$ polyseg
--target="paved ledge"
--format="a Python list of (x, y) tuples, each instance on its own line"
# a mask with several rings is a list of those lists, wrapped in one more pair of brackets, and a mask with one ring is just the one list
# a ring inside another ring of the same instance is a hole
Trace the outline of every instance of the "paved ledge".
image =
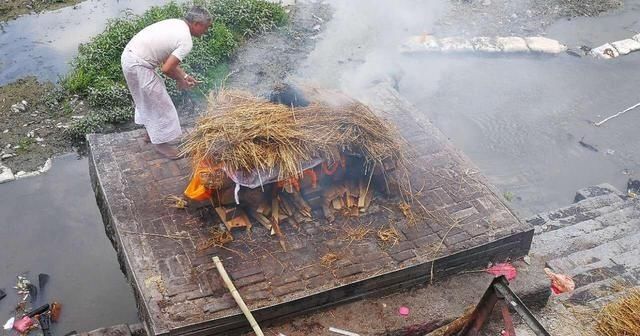
[[(134, 289), (140, 313), (149, 335), (176, 335), (235, 334), (249, 327), (218, 275), (210, 256), (220, 256), (239, 291), (259, 322), (265, 323), (374, 294), (386, 293), (465, 270), (482, 268), (489, 262), (519, 257), (528, 254), (533, 234), (532, 227), (516, 218), (473, 164), (449, 143), (441, 133), (426, 121), (419, 123), (410, 115), (415, 111), (392, 90), (383, 85), (372, 89), (367, 101), (375, 110), (395, 123), (415, 153), (415, 166), (411, 173), (417, 198), (432, 215), (418, 217), (418, 224), (410, 225), (398, 209), (398, 200), (376, 199), (369, 212), (357, 221), (341, 221), (329, 226), (323, 218), (300, 226), (300, 230), (284, 225), (283, 229), (290, 250), (283, 253), (277, 240), (269, 236), (265, 229), (256, 224), (252, 233), (234, 232), (235, 240), (227, 245), (229, 249), (211, 248), (201, 251), (196, 250), (197, 244), (207, 238), (209, 230), (217, 225), (217, 219), (208, 208), (180, 210), (167, 207), (164, 200), (169, 195), (180, 195), (187, 183), (191, 170), (188, 160), (170, 161), (161, 158), (144, 142), (140, 131), (88, 136), (92, 180), (107, 232), (115, 247), (122, 267)], [(399, 243), (389, 248), (381, 247), (374, 234), (354, 243), (344, 239), (344, 229), (369, 224), (373, 229), (392, 224), (401, 235)], [(322, 267), (319, 259), (329, 251), (341, 257), (330, 267)]]

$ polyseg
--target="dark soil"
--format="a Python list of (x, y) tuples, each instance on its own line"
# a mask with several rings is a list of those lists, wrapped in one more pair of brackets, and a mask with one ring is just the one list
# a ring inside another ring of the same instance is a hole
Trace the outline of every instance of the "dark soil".
[(31, 13), (38, 13), (49, 10), (52, 10), (68, 6), (81, 2), (83, 0), (0, 0), (0, 21), (9, 21), (21, 15)]
[(73, 118), (86, 113), (83, 104), (76, 99), (71, 98), (70, 102), (61, 104), (56, 96), (57, 91), (52, 83), (39, 83), (34, 77), (29, 77), (0, 88), (0, 118), (3, 122), (0, 131), (0, 156), (3, 164), (11, 168), (15, 173), (19, 171), (32, 171), (43, 165), (46, 160), (55, 154), (71, 150), (71, 143), (63, 134), (64, 129)]

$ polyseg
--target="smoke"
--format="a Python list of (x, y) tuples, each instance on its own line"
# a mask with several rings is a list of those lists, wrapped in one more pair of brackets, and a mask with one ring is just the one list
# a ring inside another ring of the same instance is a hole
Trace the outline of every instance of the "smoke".
[(327, 22), (314, 51), (309, 56), (297, 77), (318, 86), (338, 89), (357, 97), (362, 90), (379, 81), (390, 81), (392, 85), (397, 85), (404, 74), (422, 70), (431, 73), (428, 77), (433, 81), (437, 80), (436, 69), (415, 69), (411, 59), (399, 54), (399, 46), (408, 36), (432, 32), (436, 21), (446, 13), (449, 5), (447, 0), (419, 1), (415, 0), (385, 1), (381, 0), (334, 0), (328, 2), (333, 10), (333, 18)]

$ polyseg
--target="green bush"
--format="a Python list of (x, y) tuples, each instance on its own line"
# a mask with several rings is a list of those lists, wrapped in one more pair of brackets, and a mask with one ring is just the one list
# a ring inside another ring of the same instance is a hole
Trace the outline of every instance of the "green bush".
[[(159, 7), (154, 7), (141, 15), (135, 15), (129, 12), (123, 17), (110, 21), (104, 32), (79, 47), (79, 55), (72, 61), (70, 73), (60, 82), (67, 94), (77, 94), (85, 98), (89, 106), (97, 111), (78, 121), (71, 127), (68, 133), (74, 137), (82, 137), (87, 132), (99, 130), (103, 123), (118, 123), (131, 118), (131, 99), (120, 67), (120, 57), (126, 45), (134, 35), (145, 27), (158, 21), (170, 18), (181, 18), (190, 5), (172, 2)], [(203, 38), (194, 38), (194, 45), (191, 52), (181, 65), (188, 72), (203, 82), (193, 94), (200, 95), (219, 85), (228, 72), (227, 60), (237, 46), (245, 37), (262, 32), (287, 22), (287, 15), (279, 5), (260, 0), (197, 0), (193, 2), (206, 8), (215, 16), (215, 24)], [(177, 90), (173, 80), (167, 80), (168, 90), (175, 103), (184, 98), (185, 93)]]

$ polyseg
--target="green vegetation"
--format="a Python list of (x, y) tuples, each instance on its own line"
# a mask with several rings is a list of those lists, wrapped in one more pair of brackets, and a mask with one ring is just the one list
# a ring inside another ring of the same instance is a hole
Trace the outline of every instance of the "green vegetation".
[(512, 192), (507, 192), (503, 193), (503, 195), (504, 199), (508, 201), (508, 202), (512, 202), (515, 196), (514, 195)]
[(18, 142), (19, 149), (18, 147), (16, 151), (19, 154), (23, 154), (28, 152), (31, 150), (31, 146), (35, 144), (36, 140), (30, 137), (22, 137)]
[[(63, 88), (70, 95), (76, 94), (83, 97), (93, 112), (72, 124), (67, 131), (71, 137), (78, 138), (89, 132), (99, 131), (105, 123), (119, 123), (131, 120), (133, 109), (131, 99), (123, 77), (120, 62), (121, 53), (128, 42), (136, 33), (152, 23), (169, 18), (181, 18), (190, 5), (182, 5), (171, 2), (163, 6), (152, 8), (142, 15), (127, 13), (125, 17), (110, 21), (105, 31), (94, 38), (89, 42), (80, 46), (79, 54), (72, 63), (72, 70), (62, 81)], [(182, 100), (181, 95), (201, 95), (219, 85), (228, 73), (228, 59), (238, 45), (247, 37), (287, 23), (287, 15), (281, 6), (261, 0), (194, 0), (195, 3), (208, 9), (216, 19), (214, 24), (207, 34), (201, 38), (194, 38), (194, 46), (191, 52), (181, 65), (185, 70), (203, 82), (193, 93), (177, 91), (174, 80), (167, 81), (167, 88), (175, 103)]]

